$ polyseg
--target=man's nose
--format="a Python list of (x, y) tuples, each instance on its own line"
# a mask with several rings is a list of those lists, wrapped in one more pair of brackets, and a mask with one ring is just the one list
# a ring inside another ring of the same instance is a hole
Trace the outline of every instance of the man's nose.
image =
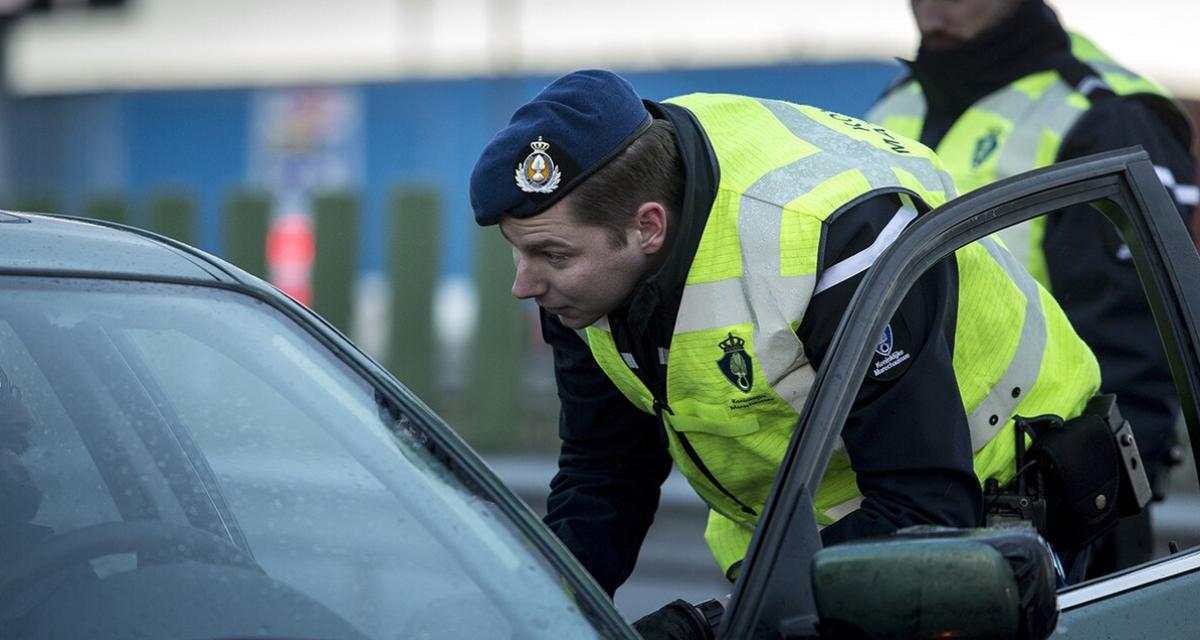
[(518, 299), (536, 298), (545, 292), (546, 286), (544, 279), (538, 276), (525, 260), (517, 260), (515, 265), (516, 271), (512, 288), (512, 295)]

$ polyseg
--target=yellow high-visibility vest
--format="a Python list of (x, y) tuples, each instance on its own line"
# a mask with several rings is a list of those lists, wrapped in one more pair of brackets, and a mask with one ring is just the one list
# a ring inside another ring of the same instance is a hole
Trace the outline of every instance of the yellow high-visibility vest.
[[(936, 147), (936, 152), (952, 175), (960, 192), (966, 193), (1000, 179), (1054, 163), (1064, 140), (1073, 127), (1092, 106), (1091, 93), (1097, 89), (1104, 88), (1118, 95), (1145, 95), (1159, 101), (1165, 108), (1179, 111), (1182, 122), (1187, 118), (1162, 87), (1122, 67), (1083, 36), (1071, 34), (1072, 54), (1097, 72), (1076, 83), (1070, 82), (1056, 70), (1047, 70), (1025, 76), (973, 104), (956, 120)], [(915, 139), (921, 137), (927, 108), (923, 91), (917, 82), (910, 80), (895, 88), (868, 113), (867, 119), (901, 135)], [(1050, 287), (1042, 243), (1046, 220), (1044, 216), (1006, 230), (1001, 234), (1010, 250), (1021, 258), (1041, 284)]]
[[(903, 203), (894, 220), (901, 224), (916, 216), (919, 202), (935, 207), (954, 195), (952, 181), (930, 149), (863, 121), (808, 106), (728, 95), (694, 94), (670, 100), (694, 113), (709, 140), (721, 170), (718, 190), (684, 288), (669, 352), (663, 420), (673, 460), (711, 510), (705, 540), (727, 576), (744, 555), (815, 374), (796, 332), (814, 292), (822, 286), (817, 258), (826, 219), (870, 193), (897, 193)], [(977, 476), (1006, 479), (1014, 474), (1014, 414), (1077, 416), (1099, 385), (1099, 366), (1052, 299), (995, 239), (988, 238), (957, 251), (959, 289), (953, 363), (970, 430)], [(624, 395), (644, 412), (655, 413), (654, 398), (630, 367), (637, 364), (617, 351), (606, 317), (584, 331), (595, 359)], [(818, 521), (826, 526), (856, 508), (861, 498), (847, 454), (839, 448), (833, 455), (814, 500)]]

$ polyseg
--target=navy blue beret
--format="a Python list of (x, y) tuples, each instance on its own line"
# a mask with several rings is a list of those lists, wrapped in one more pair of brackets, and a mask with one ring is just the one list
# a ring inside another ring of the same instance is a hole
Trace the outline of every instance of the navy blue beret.
[(502, 216), (526, 217), (544, 211), (614, 157), (649, 127), (652, 119), (641, 99), (628, 82), (612, 72), (601, 70), (583, 70), (570, 73), (552, 82), (531, 101), (517, 110), (506, 127), (499, 132), (484, 149), (472, 173), (470, 187), (471, 204), (478, 224), (484, 226), (497, 224)]

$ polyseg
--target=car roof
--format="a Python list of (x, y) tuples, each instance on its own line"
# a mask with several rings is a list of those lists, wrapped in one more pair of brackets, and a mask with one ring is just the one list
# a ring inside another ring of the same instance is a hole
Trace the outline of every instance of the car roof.
[(230, 283), (255, 284), (256, 278), (225, 262), (187, 245), (142, 230), (111, 223), (56, 215), (0, 211), (0, 272), (43, 273), (147, 279), (216, 281)]

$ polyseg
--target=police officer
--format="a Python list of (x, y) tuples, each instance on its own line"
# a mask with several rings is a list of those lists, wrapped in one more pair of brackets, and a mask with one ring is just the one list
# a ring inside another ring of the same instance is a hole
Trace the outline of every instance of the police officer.
[[(868, 114), (867, 119), (933, 147), (964, 192), (1014, 174), (1063, 160), (1139, 144), (1145, 147), (1186, 222), (1198, 200), (1188, 118), (1159, 86), (1117, 64), (1083, 36), (1065, 32), (1052, 10), (1040, 0), (911, 0), (922, 41), (915, 61), (907, 63), (908, 72)], [(1025, 245), (1029, 270), (1054, 294), (1077, 330), (1094, 351), (1101, 365), (1104, 391), (1118, 395), (1123, 415), (1131, 422), (1156, 498), (1164, 497), (1169, 467), (1178, 459), (1175, 430), (1179, 406), (1165, 356), (1126, 244), (1112, 226), (1083, 205), (1033, 221), (1008, 246)], [(1153, 550), (1148, 511), (1119, 529), (1122, 545), (1109, 545), (1092, 560), (1097, 574), (1148, 560)]]
[[(814, 107), (739, 96), (695, 94), (660, 102), (643, 101), (626, 81), (609, 72), (592, 70), (562, 76), (519, 110), (483, 151), (471, 178), (471, 202), (479, 225), (496, 225), (512, 246), (516, 270), (513, 295), (538, 302), (544, 339), (552, 346), (561, 405), (559, 471), (551, 483), (546, 522), (610, 595), (628, 578), (658, 503), (660, 487), (674, 461), (711, 510), (705, 539), (726, 576), (735, 578), (813, 378), (862, 273), (911, 220), (954, 195), (952, 181), (930, 149), (874, 125)], [(1076, 416), (1099, 385), (1098, 364), (1059, 309), (1020, 265), (994, 240), (988, 239), (964, 248), (926, 273), (908, 294), (882, 337), (814, 502), (824, 544), (887, 533), (915, 524), (977, 527), (983, 518), (980, 479), (1013, 475), (1013, 414)]]
[(33, 419), (21, 398), (21, 393), (0, 367), (0, 570), (6, 569), (26, 554), (39, 541), (52, 533), (50, 529), (33, 523), (43, 496), (22, 459), (29, 447), (28, 434), (34, 426)]

